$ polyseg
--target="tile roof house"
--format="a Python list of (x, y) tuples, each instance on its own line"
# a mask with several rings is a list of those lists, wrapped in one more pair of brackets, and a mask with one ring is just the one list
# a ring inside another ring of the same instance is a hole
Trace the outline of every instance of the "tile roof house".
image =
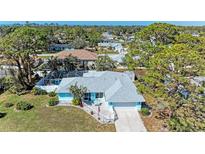
[(99, 72), (95, 71), (91, 71), (83, 74), (83, 77), (65, 78), (63, 78), (56, 92), (58, 96), (60, 102), (65, 102), (69, 103), (72, 101), (73, 97), (69, 90), (70, 85), (75, 85), (77, 82), (77, 85), (81, 85), (87, 88), (87, 92), (85, 96), (84, 100), (89, 101), (89, 103), (95, 104), (102, 103), (109, 108), (118, 107), (129, 107), (139, 109), (141, 109), (141, 103), (145, 101), (143, 97), (137, 90), (134, 84), (128, 75), (124, 73), (107, 71)]
[(70, 55), (76, 57), (80, 60), (89, 61), (93, 61), (97, 60), (97, 54), (93, 52), (87, 51), (89, 50), (80, 49), (78, 50), (68, 50), (62, 51), (58, 53), (55, 54), (55, 56), (56, 56), (60, 59), (64, 59)]
[(54, 56), (56, 56), (58, 58), (63, 60), (64, 59), (69, 56), (71, 56), (75, 57), (80, 61), (81, 67), (82, 68), (86, 70), (90, 67), (94, 65), (96, 60), (97, 60), (97, 54), (93, 52), (83, 49), (78, 49), (80, 50), (65, 50), (55, 54)]

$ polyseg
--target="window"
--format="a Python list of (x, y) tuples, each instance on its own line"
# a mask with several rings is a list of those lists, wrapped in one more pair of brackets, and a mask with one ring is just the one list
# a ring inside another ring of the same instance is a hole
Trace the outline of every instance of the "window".
[(85, 100), (89, 101), (90, 100), (91, 94), (89, 93), (85, 93), (84, 97), (84, 101)]
[(96, 98), (103, 98), (103, 93), (96, 93)]

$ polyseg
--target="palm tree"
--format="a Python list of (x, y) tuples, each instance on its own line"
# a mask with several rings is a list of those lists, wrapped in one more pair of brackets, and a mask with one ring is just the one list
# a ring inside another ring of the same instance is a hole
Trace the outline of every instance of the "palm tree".
[(79, 86), (78, 86), (76, 81), (75, 85), (71, 85), (69, 89), (69, 90), (73, 96), (74, 97), (73, 102), (75, 105), (82, 105), (82, 101), (85, 93), (87, 92), (87, 88), (81, 85)]
[(48, 62), (48, 65), (52, 72), (57, 71), (59, 70), (59, 66), (61, 66), (62, 65), (59, 59), (56, 58), (58, 57), (51, 57)]
[(63, 66), (65, 71), (69, 72), (70, 71), (74, 71), (78, 66), (78, 62), (77, 58), (70, 55), (64, 59), (63, 62)]

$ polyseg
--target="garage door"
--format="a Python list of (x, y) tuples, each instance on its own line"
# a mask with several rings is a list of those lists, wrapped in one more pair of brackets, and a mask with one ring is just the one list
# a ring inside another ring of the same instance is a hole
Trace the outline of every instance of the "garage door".
[(133, 108), (140, 109), (141, 107), (141, 103), (133, 103), (135, 102), (124, 103), (114, 102), (116, 103), (111, 103), (112, 106), (116, 108)]

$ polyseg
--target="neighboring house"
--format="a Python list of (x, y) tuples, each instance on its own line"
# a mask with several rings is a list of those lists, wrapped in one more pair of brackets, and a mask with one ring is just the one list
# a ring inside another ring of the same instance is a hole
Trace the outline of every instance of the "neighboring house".
[(196, 86), (201, 88), (200, 93), (199, 92), (198, 96), (203, 96), (204, 98), (205, 94), (205, 76), (198, 76), (194, 77), (190, 80), (191, 84), (195, 84)]
[(60, 83), (56, 92), (58, 96), (60, 102), (65, 103), (71, 103), (73, 97), (69, 90), (70, 86), (75, 85), (77, 82), (77, 85), (81, 85), (87, 88), (87, 92), (84, 97), (84, 102), (88, 103), (89, 104), (104, 104), (107, 108), (112, 110), (114, 108), (112, 107), (123, 108), (134, 108), (140, 110), (141, 108), (142, 103), (145, 102), (145, 101), (143, 97), (137, 90), (134, 84), (128, 75), (124, 73), (116, 72), (105, 71), (101, 72), (93, 71), (86, 73), (83, 74), (83, 77), (65, 78), (62, 79), (61, 83)]
[(117, 42), (111, 39), (101, 39), (100, 43), (114, 43)]
[(193, 35), (191, 36), (198, 37), (200, 36), (199, 33), (195, 33), (197, 32), (191, 34)]
[(107, 48), (112, 48), (113, 50), (118, 52), (119, 53), (123, 53), (124, 51), (124, 49), (121, 43), (109, 42), (100, 42), (102, 43), (98, 43), (99, 48), (100, 47)]
[(91, 52), (87, 50), (82, 49), (80, 50), (68, 50), (62, 51), (58, 53), (54, 54), (56, 55), (53, 55), (60, 59), (64, 59), (69, 56), (71, 56), (76, 57), (79, 61), (80, 59), (80, 62), (83, 68), (85, 68), (85, 69), (90, 66), (94, 65), (94, 64), (97, 59), (97, 54), (93, 52)]
[(113, 36), (111, 32), (103, 32), (102, 34), (102, 38), (108, 40), (113, 40)]
[(53, 52), (57, 51), (61, 51), (66, 50), (73, 49), (72, 45), (70, 44), (51, 44), (49, 47), (49, 51), (55, 51)]
[(134, 41), (135, 40), (135, 36), (132, 34), (123, 34), (122, 36), (123, 40), (129, 43), (130, 42)]
[(124, 54), (100, 54), (97, 56), (103, 56), (107, 55), (109, 57), (114, 61), (118, 63), (118, 64), (123, 63), (125, 56)]
[(119, 45), (114, 46), (114, 50), (121, 54), (124, 53), (124, 49), (121, 43), (117, 44)]
[(194, 84), (199, 87), (203, 86), (204, 84), (205, 86), (205, 76), (198, 76), (194, 77), (190, 80), (192, 84)]
[(134, 57), (133, 55), (133, 60), (139, 60), (141, 57), (137, 55), (135, 55)]

